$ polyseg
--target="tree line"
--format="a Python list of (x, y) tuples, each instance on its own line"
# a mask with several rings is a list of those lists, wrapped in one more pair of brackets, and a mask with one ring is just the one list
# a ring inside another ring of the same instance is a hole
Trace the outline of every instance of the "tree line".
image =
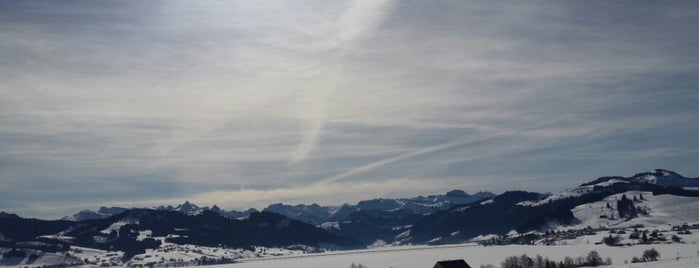
[[(500, 268), (567, 268), (588, 267), (592, 267), (604, 265), (612, 265), (612, 260), (608, 257), (604, 260), (597, 251), (590, 251), (586, 256), (572, 257), (565, 257), (563, 261), (557, 261), (551, 260), (547, 257), (543, 257), (537, 254), (535, 257), (530, 257), (525, 254), (518, 256), (512, 256), (508, 257), (500, 263)], [(492, 265), (481, 265), (481, 268), (495, 268), (495, 266), (491, 264)]]

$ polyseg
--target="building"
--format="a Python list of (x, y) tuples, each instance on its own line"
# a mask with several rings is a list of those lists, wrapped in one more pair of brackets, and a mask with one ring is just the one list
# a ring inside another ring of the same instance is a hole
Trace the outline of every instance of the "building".
[(462, 259), (458, 259), (460, 260), (452, 260), (440, 261), (435, 264), (433, 268), (472, 268)]

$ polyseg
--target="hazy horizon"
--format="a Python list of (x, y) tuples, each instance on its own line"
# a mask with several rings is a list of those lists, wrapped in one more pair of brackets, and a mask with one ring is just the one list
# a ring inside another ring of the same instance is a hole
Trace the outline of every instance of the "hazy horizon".
[[(399, 196), (367, 197), (361, 200), (356, 200), (348, 202), (343, 202), (340, 200), (335, 200), (336, 202), (327, 204), (316, 202), (312, 200), (308, 200), (298, 203), (272, 202), (263, 206), (249, 207), (243, 207), (231, 208), (223, 207), (216, 203), (198, 203), (185, 199), (179, 203), (156, 204), (154, 203), (144, 203), (140, 206), (128, 206), (122, 207), (129, 209), (134, 208), (157, 209), (162, 206), (166, 207), (170, 206), (174, 208), (187, 202), (201, 208), (217, 206), (221, 209), (228, 211), (234, 210), (239, 211), (245, 211), (249, 209), (255, 209), (259, 211), (263, 211), (269, 205), (280, 203), (286, 205), (309, 205), (316, 204), (322, 206), (341, 206), (346, 204), (351, 205), (356, 205), (360, 201), (385, 198), (396, 199), (406, 198), (425, 197), (433, 195), (443, 195), (450, 191), (459, 190), (463, 191), (470, 195), (473, 195), (482, 192), (490, 192), (497, 195), (501, 194), (507, 191), (527, 191), (527, 189), (510, 189), (502, 191), (498, 191), (480, 190), (470, 191), (454, 188), (443, 192), (421, 193), (409, 196)], [(69, 214), (55, 216), (31, 217), (33, 218), (44, 219), (48, 220), (59, 219), (72, 216), (79, 212), (88, 210), (93, 211), (97, 211), (102, 207), (121, 207), (114, 204), (110, 205), (106, 204), (98, 207), (92, 206), (86, 206), (75, 210)], [(555, 192), (539, 192), (542, 194), (555, 194), (580, 185), (575, 184)], [(630, 174), (628, 175), (611, 175), (613, 176), (630, 177), (637, 174)], [(178, 200), (165, 200), (168, 202), (175, 202)], [(597, 179), (590, 178), (587, 182)], [(698, 179), (697, 177), (687, 177), (689, 178)], [(17, 215), (23, 217), (28, 217), (24, 215)], [(648, 170), (647, 172), (651, 172), (655, 170)], [(683, 174), (678, 172), (682, 176)]]
[(272, 203), (315, 203), (333, 205), (380, 197), (409, 197), (461, 189), (467, 192), (521, 190), (553, 193), (602, 176), (627, 176), (661, 167), (689, 177), (699, 177), (699, 34), (699, 2), (652, 2), (396, 1), (95, 1), (73, 0), (69, 1), (2, 1), (0, 10), (0, 210), (29, 217), (59, 218), (89, 207), (174, 205), (187, 201), (230, 209), (260, 208)]

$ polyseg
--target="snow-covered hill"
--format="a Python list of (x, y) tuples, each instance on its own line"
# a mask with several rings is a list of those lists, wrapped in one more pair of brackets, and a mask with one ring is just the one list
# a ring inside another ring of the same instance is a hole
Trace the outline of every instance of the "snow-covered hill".
[[(576, 228), (582, 226), (599, 227), (599, 226), (619, 228), (620, 227), (630, 227), (639, 225), (650, 226), (656, 226), (679, 225), (686, 223), (690, 223), (699, 222), (699, 198), (695, 197), (691, 197), (677, 196), (668, 194), (662, 195), (655, 195), (651, 192), (630, 191), (613, 195), (607, 197), (600, 201), (579, 205), (572, 209), (575, 218), (580, 222), (567, 228)], [(636, 217), (630, 218), (619, 217), (617, 203), (624, 195), (635, 203), (633, 204), (646, 212)]]
[(692, 190), (699, 186), (699, 179), (695, 178), (687, 178), (675, 172), (661, 169), (654, 170), (656, 171), (640, 173), (630, 177), (621, 177), (617, 176), (611, 177), (603, 177), (576, 187), (568, 189), (537, 202), (524, 202), (519, 205), (539, 205), (549, 203), (555, 201), (580, 197), (587, 194), (599, 193), (607, 191), (611, 188), (626, 188), (630, 190), (645, 188), (654, 186)]
[[(504, 235), (511, 233), (541, 232), (564, 226), (573, 229), (584, 227), (609, 227), (621, 224), (640, 224), (657, 225), (678, 224), (684, 222), (694, 222), (699, 214), (699, 191), (694, 189), (698, 179), (684, 177), (674, 172), (659, 169), (652, 172), (640, 173), (630, 177), (603, 177), (546, 197), (540, 194), (517, 191), (507, 192), (492, 199), (476, 204), (462, 206), (428, 215), (415, 223), (409, 232), (403, 233), (400, 241), (404, 243), (432, 243), (439, 244), (463, 241), (482, 235)], [(502, 239), (493, 243), (502, 243)]]

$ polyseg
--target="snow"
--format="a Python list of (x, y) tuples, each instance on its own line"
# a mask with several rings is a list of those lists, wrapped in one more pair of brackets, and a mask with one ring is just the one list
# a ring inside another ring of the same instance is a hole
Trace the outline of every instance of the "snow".
[(64, 242), (71, 243), (73, 242), (75, 238), (70, 236), (60, 235), (62, 234), (58, 234), (54, 235), (47, 235), (37, 237), (46, 239), (63, 241)]
[(639, 180), (644, 181), (651, 184), (655, 184), (657, 182), (658, 178), (657, 176), (651, 175), (647, 175), (640, 178), (639, 179)]
[[(488, 264), (499, 265), (506, 257), (525, 254), (531, 257), (539, 255), (558, 261), (567, 256), (574, 257), (585, 255), (595, 249), (603, 258), (610, 257), (614, 263), (611, 267), (685, 268), (690, 267), (699, 267), (699, 259), (697, 255), (698, 243), (640, 245), (621, 247), (613, 247), (585, 243), (583, 244), (547, 246), (537, 245), (480, 246), (476, 244), (469, 244), (438, 246), (389, 246), (363, 250), (330, 252), (314, 254), (304, 254), (300, 251), (293, 251), (285, 249), (256, 247), (255, 251), (194, 246), (190, 245), (169, 245), (158, 250), (149, 250), (144, 254), (136, 255), (129, 265), (139, 265), (156, 264), (162, 261), (181, 261), (180, 264), (188, 264), (195, 259), (203, 256), (219, 259), (223, 257), (234, 259), (239, 263), (220, 265), (215, 267), (228, 268), (253, 268), (304, 267), (310, 268), (347, 267), (352, 263), (361, 263), (370, 268), (386, 268), (390, 267), (411, 268), (432, 267), (436, 261), (452, 259), (465, 259), (473, 268)], [(88, 259), (91, 265), (112, 264), (122, 257), (121, 253), (77, 247), (73, 247), (68, 255), (61, 254), (45, 253), (36, 261), (28, 265), (25, 260), (4, 260), (1, 266), (40, 266), (73, 259)], [(654, 248), (660, 252), (661, 260), (657, 262), (625, 264), (635, 256), (640, 257), (645, 249)]]
[(438, 237), (434, 238), (428, 241), (428, 243), (434, 243), (438, 241), (442, 240), (442, 237)]
[(115, 264), (119, 263), (124, 253), (116, 251), (106, 251), (97, 249), (87, 248), (75, 246), (71, 246), (71, 249), (67, 252), (71, 255), (81, 260), (87, 260), (88, 263), (98, 265), (103, 263), (110, 264)]
[(494, 202), (494, 201), (493, 199), (489, 199), (487, 200), (482, 202), (479, 204), (484, 205), (489, 204)]
[[(349, 267), (351, 263), (361, 263), (370, 268), (386, 268), (390, 267), (411, 268), (417, 268), (432, 267), (436, 261), (452, 259), (465, 259), (473, 268), (488, 264), (499, 265), (502, 260), (509, 256), (526, 254), (530, 256), (540, 255), (559, 261), (566, 256), (576, 257), (585, 255), (590, 251), (597, 250), (603, 258), (610, 257), (615, 267), (676, 267), (680, 268), (689, 267), (696, 267), (699, 260), (696, 256), (699, 245), (692, 244), (641, 245), (629, 247), (610, 247), (603, 245), (586, 244), (581, 245), (541, 246), (528, 246), (518, 245), (485, 247), (469, 244), (433, 247), (419, 246), (389, 247), (370, 250), (338, 252), (266, 259), (256, 259), (246, 260), (242, 263), (229, 264), (220, 266), (230, 268), (253, 268), (302, 267), (312, 268), (319, 267)], [(624, 264), (624, 261), (629, 261), (634, 256), (641, 256), (643, 251), (652, 247), (660, 252), (662, 260), (658, 262), (644, 263)], [(682, 256), (680, 260), (675, 259), (678, 255)]]
[(136, 239), (138, 241), (142, 241), (147, 238), (152, 238), (152, 231), (150, 230), (146, 230), (142, 231), (139, 231), (139, 233)]
[(372, 243), (373, 244), (366, 246), (369, 248), (384, 247), (388, 245), (384, 240), (379, 239)]
[(694, 268), (699, 267), (699, 258), (693, 257), (691, 258), (684, 258), (676, 259), (662, 260), (657, 262), (645, 263), (638, 263), (630, 264), (629, 267), (636, 268), (636, 267), (661, 268)]
[(396, 239), (399, 240), (405, 239), (409, 237), (411, 232), (410, 230), (407, 230), (401, 233), (396, 236)]
[(548, 203), (549, 202), (566, 199), (581, 196), (588, 193), (592, 192), (594, 186), (590, 185), (591, 186), (583, 186), (570, 189), (564, 191), (558, 194), (552, 195), (540, 201), (536, 202), (528, 201), (524, 201), (517, 203), (517, 205), (524, 206), (536, 206)]
[[(464, 259), (474, 268), (487, 264), (499, 265), (506, 257), (525, 254), (532, 256), (540, 255), (558, 261), (567, 256), (576, 257), (585, 255), (592, 250), (598, 251), (603, 258), (610, 257), (616, 267), (645, 267), (676, 268), (699, 267), (699, 229), (691, 229), (691, 234), (680, 234), (675, 227), (685, 224), (690, 226), (699, 225), (699, 198), (668, 195), (654, 195), (650, 192), (630, 191), (621, 194), (611, 195), (600, 201), (577, 206), (571, 210), (577, 221), (570, 225), (562, 225), (553, 221), (548, 226), (558, 231), (582, 229), (588, 227), (595, 229), (573, 238), (561, 238), (550, 246), (542, 245), (546, 241), (538, 240), (536, 245), (481, 246), (474, 243), (442, 246), (391, 246), (378, 239), (369, 249), (350, 251), (337, 251), (309, 254), (309, 249), (301, 246), (291, 249), (256, 247), (252, 250), (174, 244), (165, 241), (166, 237), (154, 237), (151, 230), (139, 231), (137, 240), (152, 238), (163, 242), (160, 248), (147, 250), (145, 254), (136, 255), (127, 265), (193, 265), (203, 258), (222, 259), (239, 262), (220, 266), (225, 268), (268, 267), (348, 267), (352, 263), (360, 263), (371, 268), (399, 267), (403, 268), (432, 267), (437, 260)], [(34, 259), (24, 258), (3, 258), (0, 266), (39, 266), (60, 263), (73, 263), (78, 260), (86, 261), (88, 265), (106, 265), (119, 264), (124, 253), (77, 247), (71, 247), (67, 254), (32, 251), (27, 255), (35, 254)], [(639, 244), (639, 240), (628, 238), (634, 228), (651, 232), (656, 230), (669, 241), (671, 236), (681, 237), (682, 243), (656, 241), (652, 244)], [(622, 194), (634, 201), (633, 205), (649, 212), (632, 219), (619, 218), (616, 207), (617, 201), (622, 199)], [(594, 185), (578, 187), (549, 197), (539, 202), (523, 202), (517, 205), (537, 205), (548, 201), (578, 196), (591, 191)], [(646, 263), (625, 263), (635, 256), (640, 257), (645, 249), (656, 248), (661, 254), (661, 261)], [(138, 223), (138, 219), (127, 218), (113, 224), (100, 232), (107, 234), (120, 229), (124, 225)], [(601, 243), (603, 238), (616, 234), (623, 229), (626, 234), (618, 234), (622, 239), (619, 247), (610, 247)], [(483, 241), (499, 236), (490, 234), (476, 237), (471, 241)], [(319, 226), (327, 229), (340, 227), (337, 222), (326, 222)], [(74, 238), (57, 234), (46, 238), (69, 241)], [(596, 185), (606, 185), (628, 182), (612, 179)], [(396, 237), (400, 240), (409, 236), (411, 230), (407, 230)], [(508, 236), (520, 235), (516, 231), (511, 231)], [(444, 238), (438, 237), (429, 242), (436, 242)], [(449, 234), (455, 237), (459, 231)]]
[(614, 184), (625, 183), (629, 183), (628, 181), (617, 179), (610, 179), (610, 180), (598, 183), (594, 185), (589, 185), (572, 188), (550, 196), (542, 200), (537, 202), (529, 201), (523, 201), (518, 203), (517, 205), (524, 206), (536, 206), (544, 204), (555, 201), (581, 196), (585, 194), (594, 192), (594, 187), (607, 187)]
[(338, 222), (324, 222), (319, 225), (319, 227), (327, 230), (331, 229), (335, 229), (340, 230), (340, 226)]
[(49, 253), (38, 250), (30, 249), (21, 249), (25, 253), (25, 257), (11, 257), (7, 258), (3, 256), (12, 249), (6, 248), (0, 248), (0, 266), (11, 266), (34, 267), (50, 266), (59, 263), (72, 264), (79, 263), (76, 257), (70, 254), (58, 253)]
[(614, 184), (621, 183), (629, 183), (628, 181), (617, 179), (613, 179), (603, 182), (601, 182), (595, 185), (596, 186), (600, 186), (605, 187), (610, 186)]
[(138, 224), (140, 220), (133, 218), (126, 218), (119, 221), (115, 222), (105, 229), (100, 232), (104, 234), (109, 234), (113, 231), (119, 232), (119, 229), (123, 226), (130, 224)]
[[(603, 226), (606, 227), (629, 227), (640, 224), (648, 226), (659, 226), (676, 225), (687, 223), (699, 222), (699, 203), (699, 198), (693, 197), (686, 197), (670, 195), (659, 195), (655, 196), (650, 192), (631, 191), (624, 193), (610, 196), (601, 201), (586, 204), (575, 207), (572, 211), (575, 217), (581, 221), (580, 223), (575, 226), (564, 227), (564, 229), (577, 228), (586, 226), (595, 227)], [(640, 200), (634, 205), (648, 209), (650, 215), (642, 215), (636, 218), (630, 220), (620, 219), (616, 213), (616, 201), (621, 199), (624, 194), (630, 199), (634, 197), (643, 196), (644, 200)], [(600, 218), (601, 213), (607, 216), (605, 218)], [(606, 207), (609, 202), (610, 208)]]
[[(156, 249), (147, 249), (145, 254), (136, 255), (126, 264), (130, 266), (137, 265), (149, 266), (149, 264), (188, 265), (194, 265), (198, 259), (206, 258), (219, 260), (223, 258), (230, 261), (237, 261), (241, 259), (248, 259), (267, 258), (283, 256), (294, 256), (304, 254), (305, 246), (300, 246), (293, 250), (281, 248), (254, 247), (255, 251), (237, 248), (209, 247), (186, 244), (182, 245), (166, 242), (164, 237), (151, 237), (162, 242), (161, 246)], [(141, 231), (139, 236), (150, 237), (153, 233), (149, 231)], [(172, 238), (172, 235), (167, 236)]]
[(501, 237), (498, 235), (493, 234), (490, 234), (486, 235), (480, 235), (471, 239), (471, 241), (483, 241), (492, 240), (490, 239)]
[(679, 223), (687, 221), (695, 222), (699, 220), (699, 202), (699, 198), (693, 197), (685, 197), (669, 195), (661, 195), (652, 197), (650, 204), (651, 214), (657, 218), (662, 218), (663, 222), (668, 223)]

